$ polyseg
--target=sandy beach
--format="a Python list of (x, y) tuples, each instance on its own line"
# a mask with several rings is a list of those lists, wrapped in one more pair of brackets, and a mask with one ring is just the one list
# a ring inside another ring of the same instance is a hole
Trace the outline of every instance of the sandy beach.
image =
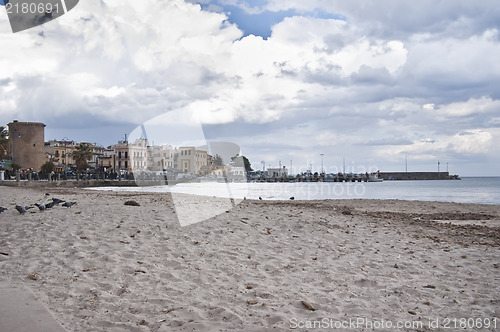
[[(181, 227), (175, 215), (175, 207), (169, 194), (102, 192), (81, 189), (0, 187), (0, 205), (9, 209), (0, 214), (0, 280), (30, 288), (67, 331), (214, 331), (239, 330), (251, 331), (276, 330), (381, 330), (422, 331), (459, 330), (462, 323), (470, 330), (500, 330), (500, 206), (392, 200), (262, 201), (246, 200), (227, 212), (203, 222)], [(78, 203), (70, 208), (58, 207), (42, 212), (35, 208), (22, 215), (15, 210), (15, 204), (26, 205), (48, 201), (54, 197)], [(217, 202), (221, 199), (185, 195), (185, 203), (196, 209), (200, 200)], [(140, 206), (123, 205), (128, 200), (135, 200)]]

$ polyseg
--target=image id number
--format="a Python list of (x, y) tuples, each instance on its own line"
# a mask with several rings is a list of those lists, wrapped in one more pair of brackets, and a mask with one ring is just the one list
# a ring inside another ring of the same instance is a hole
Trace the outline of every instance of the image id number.
[(16, 3), (13, 5), (12, 3), (8, 3), (4, 6), (6, 7), (7, 14), (42, 14), (55, 12), (53, 13), (59, 13), (59, 3), (54, 4), (50, 3)]

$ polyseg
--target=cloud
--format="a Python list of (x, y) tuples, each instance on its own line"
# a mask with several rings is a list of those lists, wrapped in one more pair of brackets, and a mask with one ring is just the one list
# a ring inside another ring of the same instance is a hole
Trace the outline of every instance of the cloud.
[(0, 61), (0, 79), (9, 79), (15, 91), (5, 91), (1, 96), (5, 103), (16, 106), (3, 111), (6, 116), (13, 117), (20, 113), (38, 114), (42, 118), (54, 113), (74, 112), (85, 109), (92, 114), (98, 114), (103, 118), (111, 118), (124, 113), (129, 114), (129, 121), (139, 122), (161, 113), (167, 109), (191, 102), (210, 93), (210, 86), (224, 79), (210, 69), (218, 59), (225, 58), (233, 43), (242, 34), (235, 26), (225, 23), (225, 15), (203, 12), (198, 6), (187, 5), (181, 1), (160, 2), (152, 1), (107, 1), (98, 2), (83, 2), (73, 11), (55, 21), (19, 34), (1, 33), (1, 43), (10, 50)]
[(482, 96), (484, 97), (477, 99), (470, 99), (465, 102), (457, 102), (441, 106), (437, 110), (437, 114), (443, 114), (446, 118), (451, 117), (460, 117), (474, 115), (474, 116), (481, 115), (493, 115), (497, 114), (500, 109), (500, 100), (492, 100), (491, 98)]
[(453, 150), (459, 153), (470, 154), (479, 154), (487, 152), (492, 144), (493, 135), (489, 132), (484, 130), (477, 129), (473, 130), (468, 130), (457, 134), (452, 137), (450, 144)]
[(368, 145), (377, 146), (382, 145), (380, 146), (387, 145), (408, 145), (412, 144), (412, 141), (406, 138), (402, 137), (392, 137), (388, 138), (384, 138), (372, 140), (364, 144)]
[(338, 0), (312, 0), (308, 1), (292, 0), (284, 2), (279, 0), (270, 0), (262, 7), (271, 11), (277, 11), (293, 9), (299, 12), (321, 11), (344, 16), (355, 25), (363, 27), (366, 32), (372, 35), (385, 36), (392, 38), (398, 38), (416, 33), (426, 33), (443, 35), (452, 35), (465, 37), (477, 34), (489, 28), (500, 28), (499, 20), (500, 10), (495, 0), (489, 0), (478, 2), (473, 2), (465, 0), (461, 0), (450, 2), (438, 2), (427, 0), (416, 2), (403, 2), (396, 0), (386, 0), (375, 2), (368, 0), (362, 0), (353, 2)]

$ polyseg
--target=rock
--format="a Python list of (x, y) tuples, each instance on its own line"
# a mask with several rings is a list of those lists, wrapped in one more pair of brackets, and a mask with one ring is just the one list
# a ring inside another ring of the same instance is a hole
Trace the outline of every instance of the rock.
[(317, 310), (310, 304), (310, 303), (306, 301), (302, 301), (302, 303), (306, 309), (313, 311)]
[(133, 206), (139, 206), (141, 205), (137, 202), (133, 200), (128, 200), (130, 201), (126, 201), (124, 204), (124, 205)]
[(39, 275), (36, 273), (30, 273), (32, 274), (28, 274), (27, 277), (28, 279), (33, 280), (35, 281), (39, 279)]

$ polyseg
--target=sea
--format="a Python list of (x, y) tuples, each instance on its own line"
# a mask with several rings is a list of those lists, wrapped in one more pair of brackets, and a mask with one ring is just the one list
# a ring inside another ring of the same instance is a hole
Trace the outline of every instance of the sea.
[(354, 199), (389, 199), (468, 203), (500, 205), (500, 177), (465, 177), (460, 180), (430, 180), (408, 181), (360, 182), (309, 182), (287, 183), (185, 183), (172, 186), (124, 187), (110, 187), (88, 188), (95, 190), (103, 190), (141, 192), (167, 192), (242, 199), (244, 198), (251, 199), (276, 200), (287, 200), (293, 197), (296, 200)]

